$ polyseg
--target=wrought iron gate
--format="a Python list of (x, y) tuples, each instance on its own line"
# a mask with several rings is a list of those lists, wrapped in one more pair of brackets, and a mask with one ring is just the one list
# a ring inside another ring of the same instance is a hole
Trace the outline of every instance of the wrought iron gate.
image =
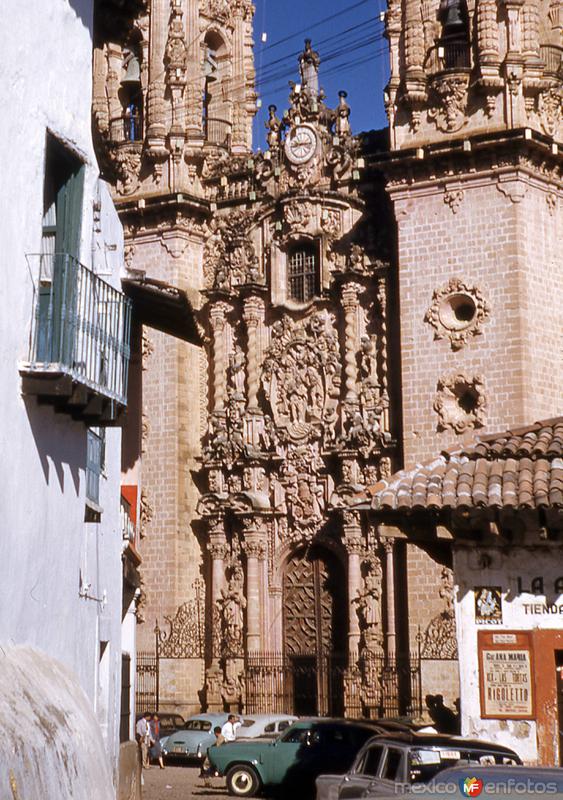
[(159, 665), (158, 658), (154, 653), (142, 652), (138, 652), (136, 664), (136, 688), (135, 692), (136, 708), (136, 713), (143, 713), (146, 711), (153, 711), (158, 709), (159, 699)]
[(158, 709), (160, 702), (161, 661), (168, 659), (203, 659), (205, 655), (205, 592), (203, 580), (197, 579), (193, 582), (194, 598), (178, 607), (174, 615), (163, 616), (168, 627), (167, 631), (161, 629), (157, 620), (155, 628), (155, 653), (139, 652), (137, 658), (136, 706), (137, 713), (147, 710)]

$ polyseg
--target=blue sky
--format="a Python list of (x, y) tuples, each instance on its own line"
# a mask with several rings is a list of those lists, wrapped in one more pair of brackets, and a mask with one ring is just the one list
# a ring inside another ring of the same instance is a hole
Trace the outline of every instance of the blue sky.
[[(354, 132), (384, 127), (387, 123), (383, 105), (383, 90), (388, 74), (387, 41), (382, 37), (383, 27), (380, 16), (386, 5), (385, 0), (255, 0), (255, 61), (257, 72), (257, 90), (262, 101), (262, 107), (257, 114), (254, 127), (254, 147), (264, 147), (265, 141), (264, 121), (267, 117), (267, 108), (270, 103), (277, 104), (279, 117), (288, 104), (288, 80), (298, 80), (297, 54), (302, 50), (305, 37), (309, 36), (321, 56), (320, 82), (327, 95), (327, 103), (332, 107), (336, 107), (339, 89), (346, 89), (352, 112), (351, 121)], [(267, 35), (266, 43), (262, 41), (263, 34)]]

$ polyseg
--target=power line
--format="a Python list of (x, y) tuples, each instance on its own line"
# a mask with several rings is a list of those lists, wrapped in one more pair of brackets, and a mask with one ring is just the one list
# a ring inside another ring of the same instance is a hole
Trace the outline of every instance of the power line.
[(269, 50), (274, 48), (281, 44), (286, 42), (298, 35), (308, 32), (317, 28), (330, 21), (350, 12), (355, 9), (365, 5), (373, 0), (361, 0), (358, 2), (320, 20), (315, 23), (310, 24), (305, 28), (294, 32), (278, 40), (267, 46), (264, 50)]

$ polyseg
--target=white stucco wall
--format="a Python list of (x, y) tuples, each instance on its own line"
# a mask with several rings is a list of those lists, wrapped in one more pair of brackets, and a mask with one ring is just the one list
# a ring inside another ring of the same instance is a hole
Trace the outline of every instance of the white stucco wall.
[[(537, 727), (535, 720), (498, 720), (481, 718), (479, 687), (478, 630), (495, 633), (504, 631), (563, 630), (563, 594), (554, 591), (555, 581), (563, 575), (563, 549), (561, 545), (545, 543), (540, 546), (530, 547), (513, 546), (504, 548), (456, 547), (454, 551), (455, 602), (459, 652), (462, 720), (462, 733), (497, 742), (513, 748), (526, 762), (535, 762), (538, 757)], [(502, 587), (502, 623), (476, 625), (474, 587)], [(544, 594), (530, 593), (531, 580), (540, 576), (544, 579)]]
[[(102, 272), (104, 279), (118, 287), (123, 252), (121, 228), (107, 188), (100, 182), (91, 138), (92, 22), (93, 0), (4, 0), (0, 30), (0, 108), (0, 172), (4, 199), (0, 225), (2, 260), (2, 290), (0, 294), (0, 510), (0, 645), (5, 653), (23, 643), (63, 664), (85, 693), (100, 724), (113, 782), (117, 779), (120, 695), (122, 579), (120, 513), (120, 430), (106, 430), (106, 466), (100, 489), (101, 523), (85, 523), (86, 425), (22, 395), (19, 364), (27, 359), (33, 306), (33, 276), (26, 255), (40, 252), (46, 130), (73, 148), (86, 162), (80, 261)], [(93, 230), (93, 201), (102, 200), (101, 233)], [(88, 585), (89, 598), (79, 596), (80, 583)], [(109, 642), (103, 660), (99, 658), (101, 640)], [(61, 797), (65, 794), (25, 793), (25, 796)], [(4, 682), (3, 665), (0, 659), (0, 685)]]

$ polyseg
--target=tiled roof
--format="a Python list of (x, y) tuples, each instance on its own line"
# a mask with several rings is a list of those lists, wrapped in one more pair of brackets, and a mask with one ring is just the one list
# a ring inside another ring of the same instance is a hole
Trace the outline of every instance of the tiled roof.
[(563, 508), (563, 416), (522, 428), (483, 437), (470, 447), (444, 453), (430, 463), (397, 473), (390, 479), (368, 489), (368, 494), (372, 496), (372, 508), (381, 510), (458, 509), (477, 507), (536, 509), (542, 507)]

